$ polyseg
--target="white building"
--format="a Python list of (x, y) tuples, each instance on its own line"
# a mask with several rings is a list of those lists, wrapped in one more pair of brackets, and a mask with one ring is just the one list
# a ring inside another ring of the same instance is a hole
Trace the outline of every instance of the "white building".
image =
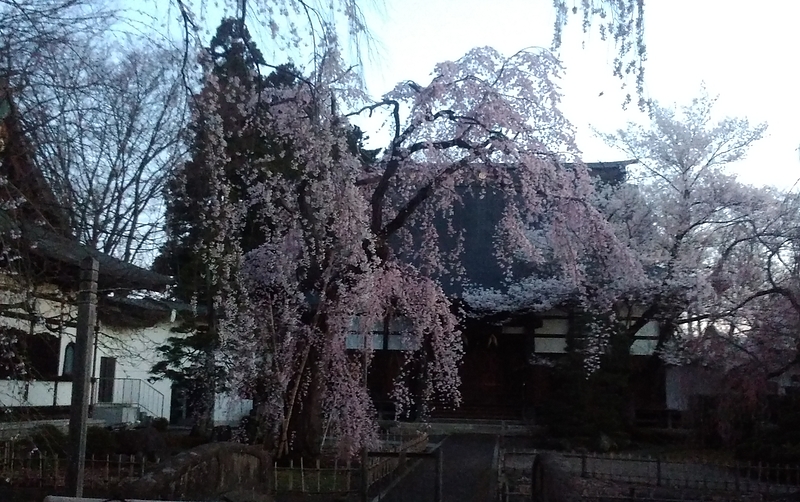
[[(7, 85), (0, 81), (0, 412), (17, 412), (24, 407), (51, 416), (47, 410), (68, 409), (71, 399), (71, 372), (75, 355), (76, 302), (81, 262), (90, 255), (99, 262), (97, 338), (92, 350), (92, 413), (109, 421), (134, 421), (145, 415), (152, 417), (169, 417), (171, 387), (169, 382), (148, 383), (149, 371), (158, 356), (155, 348), (166, 341), (175, 318), (170, 308), (153, 301), (145, 306), (125, 298), (133, 293), (146, 294), (163, 291), (173, 282), (172, 278), (143, 269), (82, 245), (73, 234), (68, 216), (32, 157), (33, 150), (25, 135)], [(146, 322), (136, 322), (144, 310), (150, 312)]]

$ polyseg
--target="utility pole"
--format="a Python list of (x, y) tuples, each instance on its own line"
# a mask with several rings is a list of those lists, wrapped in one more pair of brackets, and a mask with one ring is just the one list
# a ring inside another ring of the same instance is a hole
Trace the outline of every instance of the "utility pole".
[(76, 334), (75, 359), (72, 386), (72, 397), (70, 411), (68, 457), (68, 467), (66, 480), (68, 496), (82, 497), (83, 493), (88, 413), (90, 397), (90, 381), (92, 365), (92, 350), (95, 333), (94, 328), (96, 319), (97, 285), (99, 270), (99, 262), (94, 258), (89, 256), (81, 261), (80, 284), (78, 299), (78, 314)]

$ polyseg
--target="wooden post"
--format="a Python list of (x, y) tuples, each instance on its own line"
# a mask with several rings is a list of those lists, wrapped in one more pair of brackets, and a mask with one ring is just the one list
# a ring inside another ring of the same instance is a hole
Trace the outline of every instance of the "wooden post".
[(661, 459), (659, 456), (656, 460), (657, 464), (656, 463), (657, 477), (657, 486), (661, 487), (662, 483), (662, 474), (661, 463)]
[(87, 257), (81, 262), (80, 283), (78, 302), (78, 311), (71, 405), (70, 409), (67, 484), (67, 494), (80, 498), (83, 494), (86, 440), (88, 416), (91, 361), (91, 351), (94, 339), (94, 329), (96, 317), (97, 287), (99, 268), (98, 261), (92, 257)]
[(361, 502), (368, 502), (369, 478), (368, 480), (369, 472), (367, 448), (368, 447), (364, 447), (361, 452)]
[(442, 502), (443, 498), (442, 496), (443, 466), (443, 455), (441, 447), (436, 449), (435, 456), (435, 469), (434, 502)]
[(304, 495), (306, 491), (305, 479), (304, 464), (304, 459), (302, 456), (300, 459), (300, 463), (301, 485), (301, 491)]
[(338, 456), (334, 458), (333, 483), (333, 490), (336, 491), (337, 489), (337, 484), (338, 464)]

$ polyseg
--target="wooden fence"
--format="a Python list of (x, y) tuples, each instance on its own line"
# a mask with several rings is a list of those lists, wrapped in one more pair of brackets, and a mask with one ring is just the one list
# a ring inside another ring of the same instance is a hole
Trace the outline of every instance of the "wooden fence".
[(319, 460), (310, 464), (301, 459), (297, 466), (292, 460), (289, 466), (280, 466), (276, 463), (274, 467), (274, 483), (273, 487), (275, 492), (327, 493), (339, 493), (350, 492), (354, 490), (354, 473), (359, 470), (353, 467), (350, 460), (344, 461), (334, 460), (332, 465), (322, 467)]
[[(770, 464), (759, 462), (720, 462), (680, 461), (655, 457), (615, 454), (573, 453), (562, 453), (571, 474), (586, 478), (653, 487), (711, 492), (774, 494), (800, 494), (800, 465)], [(533, 458), (538, 452), (534, 450), (502, 450), (498, 467), (498, 484), (507, 500), (530, 493), (530, 471)]]
[[(364, 466), (363, 461), (356, 463), (349, 460), (343, 461), (335, 459), (323, 464), (318, 460), (314, 462), (307, 462), (302, 459), (298, 462), (291, 461), (288, 466), (276, 463), (274, 467), (274, 492), (299, 492), (311, 494), (356, 492), (360, 489), (362, 477), (366, 477), (369, 487), (388, 476), (398, 468), (403, 460), (397, 457), (392, 458), (382, 457), (368, 457)], [(423, 452), (427, 447), (428, 437), (425, 433), (410, 436), (392, 435), (381, 436), (378, 451), (400, 453)]]
[[(379, 451), (386, 452), (418, 453), (426, 450), (428, 443), (428, 436), (424, 433), (410, 436), (388, 436), (381, 444)], [(401, 465), (403, 459), (396, 457), (369, 457), (367, 460), (367, 481), (369, 487), (392, 473)]]
[[(370, 487), (392, 473), (403, 461), (399, 458), (371, 458), (367, 460), (366, 469), (358, 462), (345, 461), (334, 459), (327, 463), (301, 461), (297, 463), (292, 462), (287, 466), (279, 466), (276, 462), (274, 470), (274, 488), (276, 492), (339, 493), (358, 491), (364, 472)], [(60, 488), (65, 486), (67, 459), (62, 456), (35, 451), (21, 453), (19, 447), (13, 442), (0, 443), (0, 478), (13, 487), (25, 487)], [(138, 455), (87, 456), (85, 467), (85, 488), (101, 488), (127, 480), (138, 479), (156, 463)], [(427, 434), (411, 435), (382, 435), (380, 439), (378, 451), (391, 452), (420, 452), (426, 449), (428, 442)]]
[[(0, 477), (10, 486), (22, 488), (40, 487), (45, 488), (60, 488), (66, 486), (65, 482), (67, 467), (67, 459), (53, 454), (47, 454), (36, 452), (26, 455), (19, 455), (7, 442), (2, 448), (2, 455), (0, 459)], [(109, 455), (102, 457), (91, 456), (86, 459), (85, 468), (85, 487), (90, 488), (104, 487), (124, 480), (141, 478), (146, 469), (156, 463), (145, 458), (131, 455)]]

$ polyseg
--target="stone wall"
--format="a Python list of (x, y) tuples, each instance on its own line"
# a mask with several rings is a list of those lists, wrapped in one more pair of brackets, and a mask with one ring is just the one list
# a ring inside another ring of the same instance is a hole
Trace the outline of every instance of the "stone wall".
[(115, 495), (127, 498), (162, 500), (219, 500), (221, 496), (226, 495), (231, 499), (264, 501), (269, 500), (272, 463), (270, 457), (263, 449), (253, 446), (224, 442), (203, 445), (178, 455), (156, 466), (142, 478), (117, 487)]

